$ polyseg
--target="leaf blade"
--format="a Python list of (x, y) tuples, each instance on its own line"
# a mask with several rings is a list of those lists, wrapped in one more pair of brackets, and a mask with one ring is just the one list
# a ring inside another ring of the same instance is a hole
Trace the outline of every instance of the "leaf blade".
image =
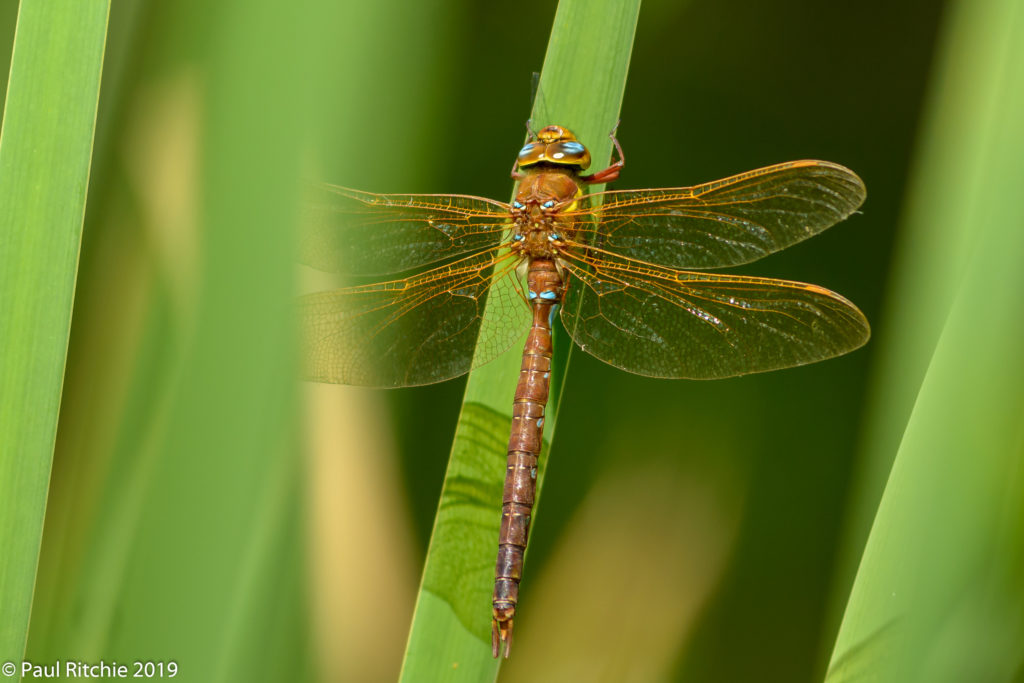
[[(639, 9), (639, 0), (607, 0), (589, 3), (578, 0), (564, 0), (558, 6), (531, 121), (535, 129), (554, 122), (572, 129), (589, 147), (595, 160), (608, 160), (612, 151), (608, 134), (617, 122)], [(446, 563), (437, 554), (452, 546), (443, 540), (454, 535), (454, 528), (473, 524), (472, 519), (437, 515), (403, 665), (402, 680), (479, 680), (496, 678), (500, 663), (492, 658), (490, 650), (490, 599), (499, 520), (500, 496), (494, 495), (489, 524), (478, 526), (470, 539), (462, 535), (459, 552), (466, 553), (476, 570), (470, 589), (460, 585), (461, 576), (443, 569)], [(468, 441), (473, 421), (480, 415), (510, 416), (512, 395), (519, 372), (523, 337), (506, 354), (470, 374), (438, 511), (446, 509), (458, 489), (456, 482), (475, 471), (467, 458), (481, 450)], [(556, 361), (562, 361), (552, 374), (552, 391), (547, 413), (537, 490), (539, 498), (549, 443), (553, 435), (560, 392), (567, 363), (569, 339), (556, 334)], [(504, 473), (504, 449), (489, 455), (489, 473), (477, 479), (482, 490), (499, 490)], [(449, 602), (438, 598), (437, 586), (446, 586), (445, 593), (462, 595), (474, 621), (464, 624)], [(491, 418), (489, 443), (507, 443), (509, 423)], [(483, 509), (466, 508), (472, 514), (487, 515)]]
[(20, 8), (0, 145), (0, 311), (0, 479), (0, 544), (5, 550), (0, 567), (0, 660), (21, 660), (25, 647), (59, 410), (93, 144), (109, 7), (106, 0), (88, 0), (67, 5), (24, 1)]

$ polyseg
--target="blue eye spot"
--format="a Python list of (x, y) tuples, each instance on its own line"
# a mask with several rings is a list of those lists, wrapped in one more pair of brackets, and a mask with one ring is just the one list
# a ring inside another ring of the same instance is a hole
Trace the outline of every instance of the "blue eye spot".
[(555, 201), (553, 200), (546, 200), (542, 205), (543, 208), (549, 209), (554, 207), (555, 205)]
[(540, 293), (540, 298), (546, 300), (554, 300), (558, 298), (557, 292), (551, 291), (545, 291)]
[(556, 233), (551, 233), (548, 237), (549, 241), (556, 241), (561, 240), (560, 234)]
[(571, 141), (569, 142), (564, 142), (562, 146), (565, 150), (571, 153), (582, 153), (586, 151), (584, 145), (578, 142)]
[(517, 200), (512, 203), (513, 208), (518, 209), (522, 209), (526, 206)]
[(512, 237), (513, 241), (518, 242), (524, 241), (525, 237), (521, 234), (516, 234)]
[(522, 148), (518, 156), (521, 157), (528, 155), (535, 149), (535, 143), (529, 143)]
[(531, 300), (536, 298), (537, 294), (533, 291), (532, 290), (528, 292), (528, 298)]

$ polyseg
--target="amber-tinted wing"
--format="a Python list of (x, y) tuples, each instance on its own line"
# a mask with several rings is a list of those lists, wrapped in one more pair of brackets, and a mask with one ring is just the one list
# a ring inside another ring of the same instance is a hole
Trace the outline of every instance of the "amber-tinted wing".
[(318, 184), (311, 188), (302, 223), (303, 229), (300, 239), (300, 257), (302, 262), (320, 270), (356, 275), (378, 275), (396, 273), (465, 256), (497, 245), (508, 222), (509, 210), (506, 204), (484, 198), (460, 195), (374, 194), (326, 184)]
[(772, 279), (670, 270), (602, 254), (600, 260), (579, 250), (566, 250), (564, 263), (571, 275), (561, 318), (574, 341), (585, 351), (614, 366), (633, 373), (654, 377), (704, 379), (721, 378), (796, 366), (837, 356), (865, 344), (870, 332), (864, 315), (844, 297), (818, 286)]
[[(517, 258), (493, 249), (406, 279), (307, 295), (299, 299), (304, 348), (304, 378), (315, 381), (385, 388), (428, 384), (460, 376), (475, 366), (492, 360), (511, 345), (529, 327), (530, 313), (517, 291), (491, 288), (492, 283), (514, 272)], [(485, 295), (489, 290), (503, 294), (493, 299), (484, 317)]]
[(814, 235), (849, 216), (864, 200), (866, 191), (859, 177), (844, 166), (822, 161), (806, 160), (779, 164), (689, 188), (610, 191), (587, 196), (591, 206), (596, 206), (595, 198), (601, 202), (597, 222), (581, 220), (580, 240), (621, 256), (673, 268), (705, 269), (748, 263)]

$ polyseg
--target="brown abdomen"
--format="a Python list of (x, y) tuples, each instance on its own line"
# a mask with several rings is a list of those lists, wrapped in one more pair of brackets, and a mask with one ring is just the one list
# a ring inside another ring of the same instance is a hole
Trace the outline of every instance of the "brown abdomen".
[(562, 299), (562, 281), (551, 259), (532, 259), (527, 278), (533, 316), (532, 326), (525, 345), (519, 380), (515, 393), (511, 432), (509, 441), (493, 599), (492, 646), (494, 656), (498, 656), (504, 643), (504, 657), (508, 657), (512, 628), (535, 494), (538, 460), (541, 448), (545, 409), (549, 390), (552, 349), (551, 322), (555, 308)]

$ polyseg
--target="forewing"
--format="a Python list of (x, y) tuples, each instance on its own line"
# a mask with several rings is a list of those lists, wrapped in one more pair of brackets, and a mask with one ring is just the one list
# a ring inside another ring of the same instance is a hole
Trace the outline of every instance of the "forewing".
[(299, 299), (304, 348), (304, 378), (314, 381), (386, 388), (429, 384), (460, 376), (473, 367), (488, 362), (504, 351), (529, 327), (529, 310), (514, 290), (493, 301), (484, 317), (485, 296), (495, 281), (514, 273), (516, 258), (509, 254), (499, 256), (497, 250), (491, 250), (407, 279), (308, 295)]
[(465, 256), (497, 245), (508, 222), (508, 205), (484, 198), (461, 195), (376, 194), (325, 184), (318, 184), (311, 188), (302, 223), (300, 242), (300, 258), (302, 262), (321, 270), (356, 275), (378, 275), (396, 273)]
[(814, 285), (772, 279), (668, 270), (615, 258), (602, 259), (599, 265), (586, 257), (568, 254), (565, 264), (571, 275), (561, 317), (570, 335), (581, 348), (609, 364), (636, 374), (666, 378), (714, 379), (797, 366), (837, 356), (863, 345), (869, 337), (869, 325), (861, 312), (843, 296)]
[(866, 191), (858, 175), (843, 166), (823, 161), (805, 160), (779, 164), (689, 188), (610, 191), (588, 196), (591, 207), (601, 203), (596, 222), (581, 220), (580, 240), (624, 257), (672, 268), (706, 269), (748, 263), (814, 235), (847, 217), (863, 203)]

